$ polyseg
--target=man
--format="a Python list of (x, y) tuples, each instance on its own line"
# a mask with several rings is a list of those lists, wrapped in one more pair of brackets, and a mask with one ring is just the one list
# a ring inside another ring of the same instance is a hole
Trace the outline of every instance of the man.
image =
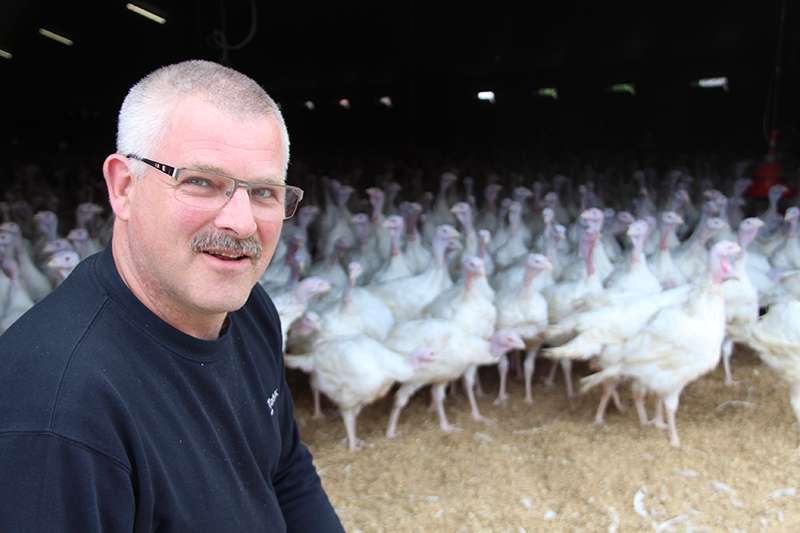
[(0, 337), (0, 531), (73, 532), (339, 532), (344, 531), (322, 488), (308, 451), (300, 442), (290, 395), (284, 376), (279, 317), (272, 302), (257, 282), (275, 250), (284, 218), (292, 215), (303, 192), (285, 185), (289, 139), (278, 107), (256, 83), (236, 71), (206, 61), (189, 61), (157, 70), (132, 87), (119, 114), (117, 152), (106, 159), (103, 169), (115, 218), (113, 239), (105, 250), (83, 261), (61, 285)]

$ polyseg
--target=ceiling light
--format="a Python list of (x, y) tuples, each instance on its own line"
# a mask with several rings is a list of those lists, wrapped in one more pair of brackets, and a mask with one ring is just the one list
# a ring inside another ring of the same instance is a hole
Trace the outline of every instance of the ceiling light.
[(728, 83), (728, 77), (718, 77), (716, 78), (709, 78), (701, 79), (697, 81), (692, 83), (692, 85), (704, 88), (721, 87), (727, 87)]
[(315, 108), (314, 102), (310, 100), (305, 102), (305, 107), (309, 110), (313, 111)]
[(0, 49), (0, 57), (2, 57), (6, 59), (10, 59), (12, 58), (12, 54), (2, 49)]
[(391, 97), (387, 96), (385, 96), (380, 98), (380, 103), (385, 106), (391, 108), (392, 106), (392, 102)]
[(632, 95), (632, 96), (636, 96), (635, 84), (622, 83), (620, 84), (615, 84), (610, 87), (610, 91), (616, 93), (628, 93)]
[(495, 103), (495, 95), (493, 91), (482, 91), (478, 93), (478, 99), (482, 100), (486, 100), (492, 103)]
[(129, 10), (151, 20), (160, 24), (164, 24), (166, 21), (166, 19), (155, 14), (134, 4), (129, 3), (125, 5)]
[(339, 104), (340, 106), (345, 109), (350, 109), (350, 103), (349, 99), (344, 98), (346, 99), (340, 99)]
[(41, 27), (38, 31), (42, 35), (61, 43), (68, 46), (73, 46), (73, 41), (67, 38), (52, 32)]
[(539, 96), (544, 97), (549, 97), (556, 100), (558, 99), (558, 93), (557, 88), (541, 88), (535, 93)]

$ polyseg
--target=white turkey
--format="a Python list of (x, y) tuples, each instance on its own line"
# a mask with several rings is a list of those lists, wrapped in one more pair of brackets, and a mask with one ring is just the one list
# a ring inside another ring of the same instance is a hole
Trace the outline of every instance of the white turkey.
[(649, 231), (649, 225), (643, 219), (630, 224), (626, 233), (632, 243), (632, 247), (627, 258), (615, 266), (604, 282), (604, 287), (608, 289), (629, 290), (642, 291), (648, 293), (655, 293), (660, 291), (662, 287), (660, 282), (649, 267), (645, 253), (645, 244)]
[(617, 351), (615, 364), (582, 379), (582, 392), (607, 380), (629, 378), (633, 380), (634, 395), (642, 422), (647, 423), (643, 407), (643, 397), (646, 392), (654, 393), (658, 397), (656, 425), (663, 427), (663, 420), (659, 420), (661, 401), (666, 410), (671, 446), (680, 447), (675, 418), (681, 392), (685, 386), (716, 367), (719, 361), (725, 330), (725, 306), (722, 282), (736, 274), (731, 270), (729, 260), (742, 249), (736, 243), (722, 241), (714, 246), (708, 256), (707, 271), (698, 282), (692, 294), (685, 303), (660, 309), (646, 324), (622, 346), (606, 347), (606, 351)]
[[(568, 361), (575, 358), (584, 359), (601, 354), (603, 344), (624, 342), (624, 336), (618, 332), (622, 330), (630, 334), (632, 324), (639, 323), (670, 300), (668, 294), (651, 300), (649, 296), (661, 293), (661, 285), (648, 268), (644, 252), (645, 243), (649, 230), (648, 223), (642, 219), (631, 224), (627, 233), (632, 243), (632, 248), (627, 259), (618, 265), (606, 280), (604, 290), (591, 293), (576, 304), (572, 313), (550, 326), (546, 332), (546, 337), (567, 343), (544, 351), (546, 355), (562, 360), (562, 365), (569, 366)], [(606, 404), (610, 396), (615, 393), (615, 383), (609, 381), (605, 385), (595, 423), (602, 423)], [(616, 394), (615, 399), (621, 410)], [(618, 320), (624, 323), (617, 325)]]
[(84, 259), (98, 252), (99, 251), (95, 243), (91, 238), (88, 230), (84, 228), (78, 228), (76, 227), (69, 231), (66, 237), (72, 244), (76, 252), (80, 255), (81, 259)]
[(361, 264), (364, 272), (361, 283), (371, 278), (374, 272), (383, 264), (384, 258), (378, 250), (372, 234), (369, 215), (362, 213), (356, 213), (351, 218), (351, 223), (358, 240), (353, 246), (345, 255), (347, 263), (356, 261)]
[(391, 245), (391, 238), (389, 233), (384, 225), (386, 218), (384, 211), (385, 194), (383, 190), (377, 187), (370, 187), (365, 190), (371, 207), (370, 222), (370, 229), (372, 237), (375, 243), (375, 246), (384, 259), (388, 256)]
[(450, 211), (451, 205), (450, 199), (451, 192), (458, 179), (454, 173), (450, 172), (445, 172), (440, 177), (440, 185), (438, 194), (436, 195), (432, 210), (430, 222), (434, 228), (443, 224), (447, 224), (455, 226), (456, 220), (454, 216)]
[(497, 315), (497, 310), (494, 301), (494, 291), (490, 289), (492, 294), (488, 294), (486, 290), (487, 286), (483, 262), (479, 257), (467, 257), (463, 264), (464, 276), (460, 282), (455, 284), (441, 293), (422, 309), (422, 318), (440, 318), (450, 320), (474, 334), (488, 340), (494, 332)]
[(506, 239), (500, 246), (495, 249), (493, 254), (494, 262), (499, 269), (503, 269), (509, 267), (516, 259), (527, 256), (529, 251), (525, 243), (526, 235), (523, 230), (521, 204), (517, 201), (512, 201), (508, 207), (508, 230)]
[(663, 289), (670, 289), (683, 284), (687, 282), (686, 276), (682, 272), (675, 264), (672, 257), (671, 249), (673, 240), (677, 241), (676, 232), (677, 227), (683, 223), (683, 220), (678, 213), (671, 211), (666, 211), (661, 214), (660, 236), (659, 246), (648, 258), (648, 262), (654, 275), (659, 281)]
[(729, 228), (728, 224), (722, 219), (718, 217), (707, 217), (696, 229), (687, 240), (671, 250), (673, 262), (680, 270), (687, 280), (692, 280), (703, 274), (707, 267), (708, 250), (707, 244), (717, 233)]
[[(583, 232), (579, 245), (579, 251), (584, 268), (582, 276), (575, 279), (560, 281), (543, 289), (542, 294), (546, 298), (548, 306), (548, 319), (550, 324), (557, 323), (575, 311), (576, 307), (589, 295), (603, 290), (602, 282), (594, 266), (593, 257), (597, 242), (600, 238), (600, 233), (594, 229), (588, 228)], [(561, 366), (564, 370), (568, 396), (573, 397), (574, 393), (571, 376), (571, 363), (567, 360), (562, 360)], [(545, 343), (551, 346), (556, 346), (565, 343), (571, 338), (558, 335), (551, 335), (545, 337)], [(552, 385), (553, 374), (557, 368), (555, 360), (553, 369), (547, 383)]]
[(357, 286), (357, 282), (363, 271), (359, 262), (351, 262), (348, 266), (348, 275), (349, 281), (340, 299), (331, 306), (319, 311), (322, 315), (321, 328), (324, 336), (353, 334), (362, 333), (381, 341), (394, 325), (395, 321), (392, 311), (382, 300), (363, 287)]
[[(574, 218), (562, 204), (561, 199), (556, 189), (545, 194), (543, 199), (543, 203), (546, 207), (550, 207), (553, 211), (557, 222), (567, 227)], [(554, 187), (559, 183), (563, 183), (564, 179), (567, 179), (562, 175), (558, 175), (553, 178)]]
[[(577, 311), (557, 324), (551, 326), (548, 334), (573, 336), (568, 342), (556, 347), (551, 347), (544, 350), (547, 356), (557, 359), (569, 359), (586, 360), (597, 358), (593, 363), (601, 369), (615, 362), (616, 352), (604, 353), (605, 346), (619, 346), (627, 342), (628, 338), (637, 333), (654, 314), (661, 308), (685, 302), (691, 293), (691, 285), (685, 284), (676, 288), (665, 290), (657, 293), (645, 294), (629, 291), (620, 295), (604, 305)], [(607, 403), (615, 392), (617, 379), (610, 379), (605, 382), (595, 420), (595, 424), (603, 424)], [(623, 411), (615, 395), (618, 410)]]
[[(442, 292), (423, 308), (421, 316), (425, 318), (442, 318), (453, 321), (463, 328), (483, 338), (488, 340), (495, 330), (497, 311), (494, 301), (495, 291), (489, 284), (485, 272), (482, 259), (475, 256), (470, 256), (465, 259), (462, 267), (463, 275), (461, 279), (450, 287)], [(476, 373), (476, 394), (482, 397), (484, 393), (480, 381), (480, 376)]]
[(419, 274), (428, 269), (433, 261), (433, 255), (430, 249), (424, 244), (418, 228), (418, 218), (422, 210), (421, 204), (414, 202), (403, 202), (400, 206), (401, 215), (404, 217), (406, 230), (406, 238), (404, 250), (404, 256), (409, 266), (414, 274)]
[(91, 202), (85, 202), (77, 205), (75, 216), (75, 227), (78, 229), (85, 229), (88, 235), (84, 244), (85, 250), (84, 254), (81, 254), (82, 258), (87, 257), (102, 250), (103, 246), (100, 242), (98, 233), (100, 222), (100, 216), (103, 212), (104, 208)]
[(306, 272), (306, 276), (324, 279), (330, 283), (331, 291), (317, 300), (317, 304), (321, 306), (331, 303), (337, 299), (348, 283), (348, 275), (343, 265), (341, 260), (345, 252), (353, 247), (353, 243), (347, 237), (339, 237), (336, 241), (330, 255), (319, 261), (313, 263)]
[(440, 357), (404, 381), (396, 393), (387, 431), (387, 438), (396, 437), (400, 412), (414, 392), (426, 385), (431, 385), (432, 404), (437, 410), (441, 429), (447, 433), (456, 429), (448, 422), (444, 409), (445, 389), (448, 383), (463, 376), (473, 418), (478, 421), (491, 422), (480, 414), (474, 392), (474, 383), (476, 370), (479, 365), (496, 364), (501, 356), (515, 349), (523, 349), (525, 344), (516, 332), (498, 331), (488, 340), (473, 334), (449, 320), (430, 318), (406, 322), (393, 327), (384, 342), (388, 348), (401, 353), (406, 353), (420, 346), (428, 346), (434, 350)]
[[(579, 243), (586, 228), (595, 230), (598, 239), (602, 239), (602, 229), (604, 217), (603, 211), (597, 208), (591, 208), (584, 211), (568, 231), (569, 240), (569, 231), (578, 232), (575, 242)], [(562, 271), (559, 279), (563, 281), (575, 280), (584, 277), (585, 269), (585, 260), (578, 244), (573, 256), (566, 261), (566, 265)], [(612, 272), (613, 266), (603, 246), (598, 241), (598, 245), (593, 247), (592, 257), (593, 265), (601, 282)]]
[(355, 243), (357, 238), (350, 223), (351, 213), (347, 206), (354, 189), (348, 185), (341, 185), (335, 180), (331, 180), (330, 185), (332, 189), (332, 198), (322, 215), (316, 219), (316, 225), (319, 229), (315, 244), (314, 257), (318, 260), (331, 256), (336, 240), (343, 237)]
[[(287, 332), (287, 339), (285, 355), (295, 355), (310, 352), (315, 342), (321, 339), (320, 334), (322, 330), (322, 319), (316, 311), (307, 310), (301, 316), (294, 320)], [(314, 410), (311, 419), (318, 420), (326, 419), (321, 409), (320, 393), (310, 382), (310, 390), (312, 394), (313, 404)]]
[(306, 246), (306, 238), (299, 232), (290, 236), (282, 256), (273, 258), (258, 281), (270, 294), (281, 292), (295, 277), (298, 281), (310, 266), (310, 258)]
[(309, 277), (300, 281), (289, 291), (277, 295), (273, 295), (272, 298), (281, 320), (281, 326), (283, 341), (283, 349), (286, 350), (287, 333), (292, 324), (297, 318), (301, 316), (308, 306), (311, 299), (318, 295), (331, 291), (331, 286), (329, 282), (321, 278)]
[(485, 187), (484, 194), (484, 201), (483, 208), (476, 214), (474, 222), (477, 230), (485, 229), (493, 233), (497, 227), (498, 223), (498, 216), (497, 199), (499, 194), (502, 189), (502, 185), (495, 183), (490, 183)]
[(34, 214), (33, 220), (38, 230), (38, 235), (36, 239), (33, 243), (32, 258), (37, 265), (41, 265), (48, 260), (49, 256), (44, 254), (43, 249), (47, 243), (51, 242), (59, 238), (58, 231), (58, 218), (56, 214), (51, 211), (39, 211)]
[(534, 219), (533, 211), (527, 201), (533, 196), (533, 192), (529, 188), (522, 186), (518, 186), (513, 188), (512, 200), (518, 204), (520, 208), (521, 223), (518, 230), (522, 238), (522, 241), (527, 251), (533, 240), (533, 227), (530, 222)]
[(433, 262), (426, 271), (418, 275), (394, 279), (381, 283), (366, 285), (366, 289), (379, 298), (391, 309), (396, 321), (400, 322), (420, 318), (424, 307), (442, 292), (454, 284), (449, 276), (445, 255), (448, 244), (456, 243), (461, 234), (453, 227), (449, 225), (440, 225), (434, 233), (432, 244)]
[(321, 340), (313, 345), (311, 352), (301, 355), (287, 355), (285, 359), (287, 367), (300, 369), (310, 374), (312, 386), (332, 400), (338, 407), (345, 424), (349, 451), (357, 450), (356, 429), (356, 419), (363, 407), (386, 395), (396, 382), (407, 382), (428, 364), (437, 360), (436, 352), (425, 345), (417, 345), (409, 350), (400, 352), (389, 349), (382, 343), (366, 335), (358, 334)]
[(306, 244), (310, 241), (309, 227), (320, 213), (320, 209), (316, 206), (312, 205), (305, 205), (298, 208), (297, 213), (290, 219), (284, 222), (281, 231), (281, 238), (277, 248), (273, 255), (274, 258), (283, 256), (286, 252), (285, 248), (288, 244), (291, 237), (297, 234), (301, 235)]
[(800, 219), (800, 208), (794, 206), (787, 208), (784, 217), (784, 221), (788, 227), (782, 242), (777, 246), (773, 250), (769, 257), (769, 261), (774, 267), (789, 270), (800, 269), (800, 239), (798, 239), (797, 231), (798, 219)]
[(774, 304), (758, 321), (752, 328), (748, 343), (752, 348), (758, 352), (761, 359), (790, 385), (790, 402), (796, 418), (800, 423), (800, 330), (797, 325), (800, 321), (800, 301), (793, 300)]
[(70, 252), (75, 254), (80, 261), (78, 254), (74, 250), (71, 243), (66, 238), (59, 238), (45, 244), (42, 250), (42, 257), (46, 257), (45, 262), (39, 265), (40, 269), (48, 278), (53, 287), (58, 286), (64, 279), (58, 272), (49, 266), (49, 259), (62, 252)]
[(4, 295), (0, 295), (4, 304), (2, 317), (0, 317), (0, 332), (4, 331), (10, 327), (13, 323), (34, 305), (34, 301), (21, 283), (19, 268), (16, 260), (12, 254), (5, 251), (0, 264), (2, 270), (9, 280), (7, 287), (7, 293)]
[(397, 215), (393, 215), (386, 218), (382, 226), (388, 231), (390, 238), (390, 246), (385, 260), (372, 275), (368, 283), (379, 283), (395, 279), (413, 275), (414, 273), (406, 261), (403, 253), (401, 249), (401, 240), (404, 234), (405, 222), (402, 216)]
[[(465, 257), (472, 256), (479, 256), (480, 238), (473, 224), (473, 210), (471, 205), (467, 202), (458, 202), (451, 207), (451, 211), (461, 225), (462, 229), (463, 245), (462, 251), (453, 255), (450, 266), (450, 275), (453, 280), (457, 280), (461, 278), (462, 274), (461, 268)], [(485, 271), (488, 277), (494, 270), (494, 263), (491, 256), (482, 257)]]
[(620, 242), (621, 238), (627, 231), (631, 224), (635, 222), (634, 216), (629, 211), (621, 211), (617, 213), (607, 210), (604, 217), (605, 226), (602, 230), (603, 237), (601, 242), (610, 261), (615, 264), (622, 260), (624, 256), (624, 252), (623, 247)]
[(754, 247), (759, 248), (766, 256), (770, 256), (776, 247), (779, 246), (783, 239), (782, 229), (784, 220), (784, 216), (780, 215), (779, 204), (782, 196), (789, 190), (787, 186), (782, 184), (775, 184), (770, 187), (768, 191), (768, 207), (766, 211), (758, 216), (765, 222), (765, 226), (758, 239), (753, 243)]
[[(389, 181), (384, 183), (383, 187), (385, 196), (384, 209), (383, 211), (388, 215), (399, 214), (400, 212), (396, 204), (399, 193), (401, 192), (403, 187), (400, 183), (393, 181)], [(391, 174), (390, 176), (386, 179), (391, 179)]]
[(72, 271), (76, 267), (80, 261), (80, 258), (77, 252), (70, 250), (63, 250), (52, 254), (46, 264), (47, 268), (57, 274), (57, 281), (56, 286), (60, 284)]
[(743, 168), (740, 164), (735, 171), (740, 177), (734, 181), (732, 194), (728, 199), (728, 222), (730, 226), (738, 228), (741, 221), (745, 218), (744, 209), (747, 203), (743, 196), (747, 190), (752, 184), (753, 180), (745, 177), (741, 177), (743, 172)]
[(34, 301), (38, 301), (49, 293), (53, 288), (51, 281), (36, 265), (24, 243), (20, 226), (13, 222), (5, 222), (0, 227), (0, 233), (6, 233), (12, 238), (6, 249), (5, 254), (13, 259), (16, 264), (16, 274), (24, 290)]
[[(540, 254), (528, 254), (523, 275), (517, 284), (497, 292), (495, 298), (497, 309), (496, 329), (512, 331), (520, 335), (525, 344), (526, 357), (524, 364), (524, 374), (526, 390), (525, 399), (527, 403), (533, 403), (531, 383), (537, 352), (542, 342), (544, 331), (548, 323), (548, 312), (546, 300), (534, 283), (535, 278), (546, 270), (551, 270), (552, 266), (545, 256)], [(498, 366), (500, 377), (500, 388), (496, 403), (504, 403), (508, 398), (506, 387), (509, 362), (507, 356), (502, 356)]]
[(487, 249), (490, 254), (493, 254), (495, 250), (499, 248), (506, 240), (508, 236), (507, 218), (509, 207), (513, 201), (511, 198), (504, 198), (500, 203), (500, 207), (498, 217), (498, 223), (496, 229), (492, 234), (493, 236), (492, 240)]
[(722, 346), (722, 354), (725, 373), (725, 383), (731, 385), (735, 383), (732, 377), (730, 362), (734, 344), (745, 344), (750, 335), (751, 326), (758, 320), (760, 307), (759, 302), (758, 291), (750, 281), (747, 267), (747, 251), (759, 231), (765, 224), (762, 220), (756, 217), (744, 219), (740, 224), (738, 230), (738, 243), (742, 251), (741, 256), (732, 263), (738, 277), (727, 280), (723, 285), (726, 311), (726, 328), (725, 339)]

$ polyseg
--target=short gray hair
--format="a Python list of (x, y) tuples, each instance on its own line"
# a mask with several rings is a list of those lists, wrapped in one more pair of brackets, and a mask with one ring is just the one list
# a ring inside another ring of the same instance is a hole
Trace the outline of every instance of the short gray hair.
[[(238, 119), (253, 118), (275, 119), (280, 127), (284, 156), (284, 176), (289, 164), (289, 137), (283, 117), (277, 105), (258, 83), (238, 71), (210, 61), (190, 60), (159, 68), (146, 76), (132, 87), (123, 102), (118, 117), (117, 142), (117, 153), (124, 155), (135, 154), (148, 158), (163, 142), (169, 120), (176, 105), (186, 97), (202, 94), (206, 102)], [(138, 161), (130, 161), (134, 166)]]

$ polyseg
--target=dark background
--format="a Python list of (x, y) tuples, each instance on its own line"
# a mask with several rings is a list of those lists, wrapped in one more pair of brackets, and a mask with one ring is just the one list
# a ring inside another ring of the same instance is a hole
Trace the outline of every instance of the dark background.
[[(718, 147), (759, 157), (766, 152), (773, 121), (776, 64), (782, 6), (786, 13), (776, 120), (781, 154), (794, 154), (798, 146), (798, 1), (690, 2), (631, 1), (582, 3), (570, 2), (428, 2), (400, 0), (377, 2), (266, 2), (262, 0), (151, 0), (141, 4), (168, 18), (161, 26), (128, 11), (121, 0), (3, 0), (0, 4), (0, 47), (14, 54), (12, 60), (0, 59), (0, 150), (5, 166), (55, 154), (101, 158), (113, 150), (116, 113), (128, 87), (157, 66), (194, 57), (227, 63), (256, 79), (282, 106), (292, 139), (293, 157), (324, 160), (359, 153), (409, 160), (433, 151), (587, 149), (600, 145), (658, 143), (677, 147)], [(727, 75), (729, 90), (690, 88), (693, 79)], [(38, 35), (41, 26), (73, 39), (71, 48)], [(634, 83), (637, 96), (608, 92), (613, 83)], [(558, 100), (535, 96), (541, 87), (557, 87)], [(477, 100), (478, 90), (494, 90), (496, 104)], [(392, 97), (391, 109), (377, 103), (381, 96)], [(340, 98), (350, 98), (349, 111), (337, 105)], [(310, 99), (317, 107), (312, 113), (303, 104)]]

